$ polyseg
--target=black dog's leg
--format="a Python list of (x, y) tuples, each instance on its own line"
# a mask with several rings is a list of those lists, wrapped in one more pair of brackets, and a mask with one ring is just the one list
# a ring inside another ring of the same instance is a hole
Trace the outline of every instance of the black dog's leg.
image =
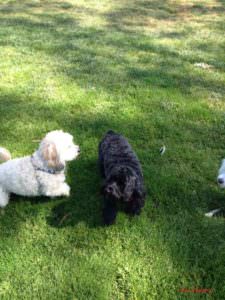
[(139, 215), (141, 212), (141, 208), (142, 206), (137, 202), (135, 201), (131, 201), (127, 203), (125, 208), (125, 212), (131, 215)]
[(102, 160), (99, 160), (99, 164), (101, 176), (104, 178), (105, 178), (104, 165)]
[(107, 225), (112, 225), (115, 221), (117, 213), (117, 208), (115, 202), (111, 200), (106, 200), (105, 198), (104, 203), (103, 216), (104, 224)]

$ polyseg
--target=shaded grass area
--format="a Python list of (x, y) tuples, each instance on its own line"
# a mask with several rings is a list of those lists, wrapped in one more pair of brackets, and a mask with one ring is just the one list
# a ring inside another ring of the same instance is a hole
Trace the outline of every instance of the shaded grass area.
[[(210, 209), (224, 206), (224, 192), (218, 189), (215, 182), (218, 166), (224, 154), (224, 86), (224, 15), (225, 7), (223, 1), (106, 1), (72, 1), (0, 1), (0, 101), (1, 127), (0, 144), (10, 149), (14, 157), (32, 153), (45, 133), (56, 128), (61, 128), (73, 134), (82, 151), (80, 158), (69, 165), (67, 178), (72, 190), (70, 199), (28, 198), (14, 196), (0, 219), (0, 298), (5, 299), (178, 299), (188, 296), (196, 298), (201, 295), (185, 295), (178, 292), (182, 288), (212, 288), (212, 298), (222, 299), (224, 294), (225, 232), (224, 218), (206, 219), (203, 214)], [(97, 162), (97, 145), (104, 132), (111, 128), (127, 136), (142, 162), (148, 197), (142, 216), (132, 219), (120, 212), (115, 226), (103, 228), (101, 218), (102, 200), (99, 192), (101, 183)], [(166, 145), (167, 150), (163, 157), (159, 156), (159, 147)], [(206, 63), (208, 68), (197, 67), (195, 63)]]

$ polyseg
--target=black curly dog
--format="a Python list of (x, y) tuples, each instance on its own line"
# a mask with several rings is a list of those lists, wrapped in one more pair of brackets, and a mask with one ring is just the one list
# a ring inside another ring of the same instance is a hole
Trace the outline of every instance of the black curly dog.
[(145, 200), (145, 193), (144, 189), (143, 176), (139, 160), (128, 142), (123, 136), (112, 131), (108, 131), (99, 145), (99, 158), (100, 170), (104, 180), (102, 191), (104, 196), (104, 202), (103, 217), (105, 225), (111, 225), (115, 221), (118, 209), (118, 203), (122, 202), (126, 212), (132, 215), (139, 215), (144, 204)]

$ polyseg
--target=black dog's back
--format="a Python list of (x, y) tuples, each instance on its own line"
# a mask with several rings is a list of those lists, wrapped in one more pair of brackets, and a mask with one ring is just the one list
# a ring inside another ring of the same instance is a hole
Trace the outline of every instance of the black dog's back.
[(111, 130), (108, 131), (99, 145), (99, 159), (101, 171), (103, 171), (102, 174), (104, 176), (108, 173), (110, 169), (116, 165), (126, 164), (133, 168), (139, 176), (142, 176), (141, 166), (137, 157), (126, 138), (120, 134), (114, 132)]

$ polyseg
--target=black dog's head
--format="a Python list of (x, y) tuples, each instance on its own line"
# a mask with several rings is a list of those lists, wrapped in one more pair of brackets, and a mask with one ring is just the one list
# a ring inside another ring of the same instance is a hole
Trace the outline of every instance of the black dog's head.
[(125, 202), (129, 202), (134, 201), (141, 202), (143, 198), (144, 200), (145, 194), (145, 193), (142, 187), (140, 186), (138, 178), (136, 174), (129, 168), (124, 166), (116, 169), (112, 172), (109, 178), (107, 178), (103, 186), (102, 192), (103, 192), (105, 198), (115, 200), (121, 200)]

